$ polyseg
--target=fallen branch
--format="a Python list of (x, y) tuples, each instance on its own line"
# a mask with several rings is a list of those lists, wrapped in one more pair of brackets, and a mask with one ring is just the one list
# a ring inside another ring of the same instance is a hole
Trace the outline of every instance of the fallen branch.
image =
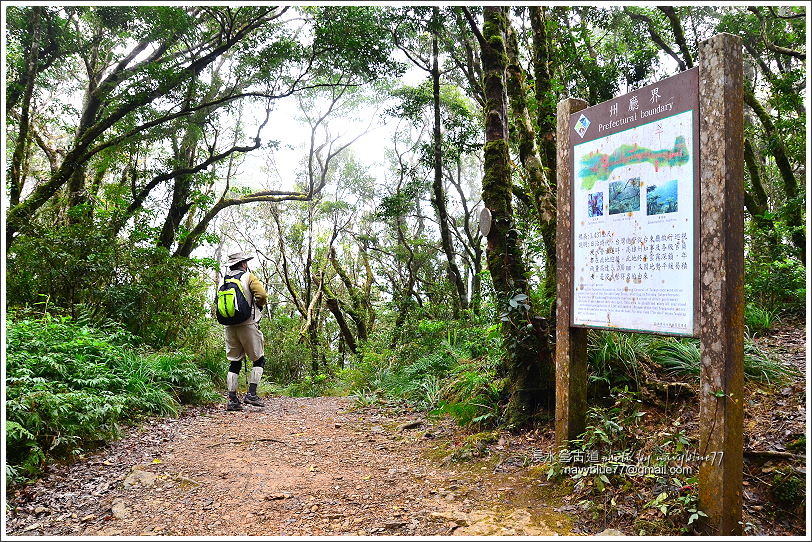
[(220, 442), (209, 445), (207, 448), (212, 448), (220, 445), (227, 444), (247, 444), (259, 442), (274, 442), (279, 443), (285, 445), (289, 445), (285, 442), (277, 439), (269, 438), (262, 438), (258, 439), (248, 440), (234, 441)]
[(806, 457), (789, 452), (769, 450), (752, 450), (744, 449), (744, 455), (750, 457), (755, 457), (773, 459), (784, 459), (804, 461)]
[(419, 420), (415, 420), (413, 421), (407, 422), (400, 425), (397, 429), (398, 432), (403, 432), (404, 430), (416, 428), (422, 425), (424, 423), (423, 422)]

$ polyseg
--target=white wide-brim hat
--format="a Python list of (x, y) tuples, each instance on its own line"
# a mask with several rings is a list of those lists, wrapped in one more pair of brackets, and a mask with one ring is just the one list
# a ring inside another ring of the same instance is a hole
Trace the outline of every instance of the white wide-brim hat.
[(238, 264), (243, 261), (247, 261), (253, 259), (253, 256), (248, 255), (243, 252), (238, 252), (232, 254), (228, 256), (227, 266), (231, 267)]

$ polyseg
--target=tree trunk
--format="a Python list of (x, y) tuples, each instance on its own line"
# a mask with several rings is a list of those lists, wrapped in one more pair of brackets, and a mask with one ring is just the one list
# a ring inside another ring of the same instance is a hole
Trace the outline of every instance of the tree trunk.
[(537, 140), (538, 147), (541, 151), (540, 156), (546, 177), (550, 186), (554, 193), (556, 181), (556, 103), (555, 94), (552, 88), (552, 76), (550, 70), (553, 52), (552, 47), (546, 27), (547, 15), (547, 7), (534, 7), (529, 7), (533, 46), (534, 85), (537, 108), (536, 118), (538, 127)]
[(313, 319), (308, 326), (307, 333), (308, 346), (310, 350), (311, 362), (311, 370), (313, 377), (319, 373), (320, 366), (323, 364), (322, 359), (324, 355), (320, 339), (317, 319)]
[(23, 166), (29, 136), (31, 105), (38, 61), (38, 56), (40, 48), (40, 26), (43, 9), (40, 5), (32, 8), (29, 18), (31, 26), (31, 46), (27, 55), (25, 81), (19, 124), (18, 134), (13, 152), (10, 176), (9, 202), (12, 207), (18, 204), (27, 172)]
[(357, 344), (350, 328), (342, 312), (337, 299), (331, 296), (325, 296), (325, 303), (327, 307), (333, 315), (339, 327), (343, 343), (353, 354), (357, 354)]
[(407, 318), (411, 304), (411, 292), (415, 284), (415, 274), (409, 267), (409, 278), (407, 282), (404, 286), (398, 304), (398, 310), (390, 342), (389, 348), (394, 349), (398, 344), (402, 330)]
[(746, 190), (744, 195), (745, 207), (752, 217), (754, 225), (762, 232), (767, 243), (765, 258), (773, 261), (779, 258), (778, 252), (779, 240), (775, 227), (774, 221), (766, 216), (768, 209), (768, 203), (761, 179), (761, 171), (750, 140), (745, 138), (744, 153), (745, 162), (750, 180), (750, 191)]
[[(193, 191), (195, 178), (192, 174), (180, 174), (175, 177), (171, 204), (159, 236), (158, 245), (170, 251), (175, 241), (178, 231), (183, 220), (193, 205), (190, 199)], [(202, 130), (207, 117), (213, 113), (219, 106), (201, 108), (184, 121), (184, 127), (181, 137), (173, 142), (174, 159), (173, 164), (173, 169), (192, 169), (196, 166)], [(203, 98), (203, 102), (211, 102), (216, 98), (222, 86), (222, 80), (220, 76), (221, 62), (213, 70), (211, 83)], [(190, 107), (200, 84), (199, 74), (189, 80), (184, 107)]]
[(454, 305), (454, 317), (458, 318), (460, 309), (464, 310), (468, 307), (466, 286), (456, 262), (454, 250), (448, 224), (448, 216), (446, 204), (446, 197), (442, 182), (443, 164), (441, 127), (440, 106), (440, 81), (438, 41), (437, 36), (439, 21), (439, 8), (435, 7), (433, 21), (432, 52), (432, 67), (431, 72), (433, 87), (433, 99), (434, 127), (433, 131), (434, 167), (433, 195), (432, 202), (437, 212), (443, 250), (446, 256), (448, 268), (448, 275), (457, 295), (457, 301)]
[(482, 270), (481, 251), (476, 259), (472, 262), (472, 278), (471, 276), (470, 308), (475, 315), (479, 315), (481, 310), (482, 292), (481, 276), (480, 274)]
[(328, 257), (334, 269), (342, 281), (349, 295), (350, 303), (345, 305), (343, 309), (350, 317), (356, 325), (357, 333), (359, 341), (366, 341), (369, 335), (369, 329), (371, 322), (371, 315), (374, 314), (371, 308), (368, 292), (364, 292), (353, 283), (346, 271), (337, 259), (333, 246), (328, 253)]
[[(507, 67), (507, 88), (515, 130), (518, 140), (519, 158), (527, 174), (533, 197), (533, 202), (539, 217), (539, 223), (544, 246), (545, 265), (544, 292), (546, 299), (554, 299), (556, 290), (556, 248), (555, 244), (556, 226), (556, 204), (553, 190), (544, 171), (540, 154), (536, 145), (536, 138), (527, 103), (527, 86), (524, 71), (519, 62), (518, 43), (512, 25), (508, 21), (507, 36), (507, 52), (509, 63)], [(553, 362), (551, 356), (549, 362)]]
[(515, 308), (507, 302), (519, 294), (526, 294), (528, 285), (512, 214), (512, 188), (507, 136), (508, 132), (507, 102), (505, 84), (507, 61), (505, 44), (507, 36), (507, 12), (505, 8), (489, 6), (484, 8), (484, 22), (482, 36), (482, 61), (486, 99), (485, 136), (485, 169), (483, 181), (483, 201), (492, 214), (492, 224), (488, 236), (487, 262), (499, 300), (506, 313), (502, 329), (508, 353), (504, 368), (507, 373), (509, 382), (506, 390), (509, 400), (505, 413), (505, 420), (508, 426), (519, 427), (527, 424), (539, 405), (552, 406), (554, 381), (544, 374), (539, 359), (540, 353), (544, 348), (542, 330), (534, 322), (529, 311), (523, 313), (524, 301)]
[[(88, 134), (97, 122), (103, 106), (103, 88), (100, 83), (102, 77), (99, 66), (98, 52), (94, 49), (86, 61), (88, 82), (83, 105), (82, 115), (74, 136), (73, 148), (79, 148), (83, 146), (82, 142), (88, 139)], [(85, 204), (88, 200), (88, 194), (86, 188), (86, 179), (90, 159), (79, 161), (67, 176), (67, 210)], [(72, 224), (78, 223), (92, 216), (91, 207), (77, 212), (69, 213), (67, 223)]]
[(787, 198), (787, 207), (786, 220), (791, 229), (790, 238), (796, 250), (796, 255), (802, 264), (806, 266), (806, 242), (805, 225), (803, 217), (803, 201), (799, 201), (799, 188), (782, 139), (768, 113), (757, 99), (751, 90), (745, 88), (744, 95), (744, 101), (753, 111), (759, 119), (764, 129), (768, 150), (773, 156), (781, 177), (785, 194)]

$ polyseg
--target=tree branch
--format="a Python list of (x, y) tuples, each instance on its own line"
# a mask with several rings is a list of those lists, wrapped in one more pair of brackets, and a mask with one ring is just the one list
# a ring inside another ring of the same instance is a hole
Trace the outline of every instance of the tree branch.
[(755, 14), (758, 19), (759, 19), (761, 28), (761, 37), (767, 49), (777, 53), (790, 56), (802, 60), (806, 60), (806, 53), (779, 46), (768, 39), (766, 31), (766, 22), (758, 7), (751, 6), (747, 9)]
[(674, 8), (670, 6), (658, 6), (658, 9), (664, 13), (669, 20), (673, 34), (683, 56), (687, 68), (689, 69), (693, 67), (693, 63), (687, 44), (682, 26)]
[(624, 7), (623, 10), (631, 19), (644, 22), (651, 38), (659, 47), (677, 62), (680, 71), (686, 71), (686, 66), (682, 59), (666, 44), (662, 38), (654, 29), (654, 23), (648, 16), (631, 11), (628, 7)]
[(464, 16), (468, 22), (473, 34), (477, 39), (481, 47), (485, 47), (486, 43), (485, 39), (483, 35), (480, 30), (476, 21), (471, 13), (468, 8), (463, 6), (461, 9)]

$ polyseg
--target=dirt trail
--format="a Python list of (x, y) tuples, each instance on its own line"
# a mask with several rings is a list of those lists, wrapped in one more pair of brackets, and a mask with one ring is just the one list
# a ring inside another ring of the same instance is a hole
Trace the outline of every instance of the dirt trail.
[(174, 420), (155, 421), (71, 465), (54, 465), (43, 479), (13, 496), (7, 515), (7, 535), (208, 535), (466, 535), (538, 535), (567, 534), (573, 523), (534, 491), (542, 482), (528, 477), (526, 468), (501, 473), (498, 466), (470, 463), (458, 466), (432, 458), (429, 453), (441, 428), (403, 427), (415, 417), (383, 413), (374, 409), (352, 410), (352, 400), (340, 398), (266, 398), (266, 408), (247, 407), (245, 412), (225, 412), (222, 405), (195, 409)]

